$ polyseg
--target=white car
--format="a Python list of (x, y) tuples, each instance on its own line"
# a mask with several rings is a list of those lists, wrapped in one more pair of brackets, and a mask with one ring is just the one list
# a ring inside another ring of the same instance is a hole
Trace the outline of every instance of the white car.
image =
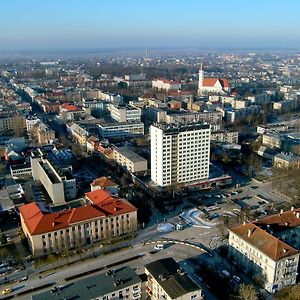
[(240, 277), (239, 277), (235, 275), (234, 274), (233, 278), (236, 282), (240, 283), (241, 280)]

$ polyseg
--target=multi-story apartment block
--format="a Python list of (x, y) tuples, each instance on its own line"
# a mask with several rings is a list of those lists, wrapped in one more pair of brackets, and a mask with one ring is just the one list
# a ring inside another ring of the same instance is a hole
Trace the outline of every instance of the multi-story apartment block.
[(208, 179), (209, 171), (210, 141), (210, 124), (190, 124), (182, 125), (156, 124), (150, 126), (151, 146), (151, 178), (153, 182), (160, 186), (167, 186), (173, 184), (177, 184), (195, 182)]
[(234, 263), (239, 265), (261, 285), (269, 292), (273, 293), (288, 285), (296, 284), (297, 273), (299, 261), (300, 238), (300, 209), (296, 210), (292, 209), (293, 210), (285, 212), (281, 211), (280, 214), (267, 217), (259, 221), (242, 225), (232, 229), (229, 232), (229, 254), (232, 258)]
[(35, 124), (39, 123), (41, 120), (37, 117), (34, 116), (26, 118), (26, 125), (27, 133), (30, 134), (33, 129), (35, 125)]
[(280, 153), (276, 155), (275, 155), (273, 159), (273, 165), (278, 168), (287, 169), (299, 169), (300, 167), (300, 157), (291, 154), (285, 153)]
[(40, 145), (52, 144), (54, 142), (55, 138), (55, 131), (53, 130), (48, 126), (42, 122), (37, 122), (39, 123), (34, 124), (32, 129), (31, 132), (31, 137), (35, 139), (38, 143)]
[(99, 274), (83, 279), (77, 280), (75, 284), (70, 284), (65, 286), (61, 289), (53, 289), (32, 296), (32, 300), (45, 300), (50, 299), (54, 300), (67, 299), (97, 299), (101, 300), (120, 299), (127, 299), (136, 300), (141, 299), (142, 287), (142, 280), (129, 266), (109, 270), (105, 273)]
[(262, 144), (268, 147), (272, 148), (276, 148), (280, 149), (282, 145), (282, 139), (281, 135), (274, 133), (266, 133), (268, 134), (263, 134), (262, 139)]
[(88, 204), (80, 207), (72, 208), (58, 212), (53, 212), (51, 208), (42, 203), (33, 202), (20, 207), (21, 226), (28, 241), (33, 254), (42, 254), (66, 250), (74, 248), (79, 248), (83, 245), (87, 245), (96, 242), (106, 241), (112, 238), (116, 238), (120, 236), (134, 233), (137, 228), (137, 209), (126, 200), (111, 196), (110, 194), (103, 190), (99, 189), (86, 194), (86, 200)]
[(66, 166), (59, 165), (59, 161), (51, 151), (42, 151), (41, 149), (37, 149), (31, 152), (31, 161), (32, 175), (35, 180), (40, 180), (47, 192), (53, 203), (56, 205), (64, 204), (66, 199), (75, 199), (77, 191), (76, 184), (76, 179), (72, 175), (70, 166)]
[(112, 104), (110, 106), (110, 110), (111, 118), (118, 122), (122, 123), (129, 122), (140, 122), (141, 120), (141, 109), (137, 108), (133, 108), (129, 106), (116, 106)]
[(140, 122), (133, 122), (131, 123), (103, 123), (98, 125), (99, 130), (99, 134), (100, 134), (102, 138), (116, 138), (133, 137), (135, 136), (144, 135), (144, 123)]
[(147, 171), (147, 160), (136, 153), (129, 148), (127, 147), (120, 147), (114, 149), (114, 160), (121, 165), (126, 168), (129, 172), (133, 173), (138, 172)]
[(26, 118), (23, 116), (10, 113), (3, 113), (1, 114), (0, 115), (0, 134), (3, 135), (17, 135), (21, 136), (23, 135), (26, 128)]
[(239, 121), (242, 119), (250, 118), (261, 113), (261, 106), (259, 105), (251, 105), (244, 108), (238, 109), (233, 109), (233, 108), (226, 110), (225, 117), (227, 122), (229, 123), (233, 123), (237, 121), (238, 119)]
[(211, 141), (222, 142), (230, 143), (234, 143), (237, 144), (238, 142), (238, 132), (220, 131), (216, 131), (211, 133)]
[(189, 276), (179, 265), (173, 258), (165, 258), (150, 263), (145, 266), (145, 272), (147, 276), (147, 293), (149, 298), (155, 300), (165, 299), (166, 300), (199, 300), (203, 299), (202, 291), (201, 287), (196, 284)]
[(70, 123), (66, 125), (67, 129), (67, 130), (71, 135), (75, 142), (83, 146), (87, 146), (87, 140), (89, 136), (89, 133), (83, 126), (76, 123)]

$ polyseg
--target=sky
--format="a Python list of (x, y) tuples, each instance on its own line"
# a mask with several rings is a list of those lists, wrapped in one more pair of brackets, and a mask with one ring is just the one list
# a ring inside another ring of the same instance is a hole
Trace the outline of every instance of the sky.
[(145, 48), (148, 43), (148, 48), (209, 48), (258, 49), (263, 48), (300, 49), (300, 0), (294, 0), (127, 0), (0, 0), (0, 51), (21, 50), (78, 49), (125, 48), (138, 49)]

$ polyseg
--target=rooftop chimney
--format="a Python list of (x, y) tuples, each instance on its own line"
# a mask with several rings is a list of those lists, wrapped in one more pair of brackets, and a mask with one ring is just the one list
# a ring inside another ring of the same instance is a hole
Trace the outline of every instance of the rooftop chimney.
[(252, 233), (252, 230), (250, 229), (248, 229), (248, 237), (250, 237)]
[(300, 213), (298, 211), (296, 214), (297, 219), (298, 218), (300, 218)]
[(293, 205), (291, 208), (291, 211), (295, 210), (294, 209)]
[(280, 215), (284, 214), (283, 213), (283, 209), (280, 210)]

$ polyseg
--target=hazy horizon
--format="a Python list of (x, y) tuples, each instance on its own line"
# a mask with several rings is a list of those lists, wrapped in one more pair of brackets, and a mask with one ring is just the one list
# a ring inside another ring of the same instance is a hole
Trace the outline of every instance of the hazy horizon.
[(300, 20), (297, 15), (300, 10), (300, 2), (295, 0), (279, 1), (270, 0), (245, 2), (236, 0), (226, 1), (218, 0), (210, 2), (195, 0), (182, 1), (177, 0), (149, 1), (127, 0), (98, 1), (68, 0), (63, 1), (55, 0), (48, 1), (30, 0), (9, 0), (0, 4), (0, 25), (2, 29), (0, 33), (0, 52), (39, 52), (80, 51), (85, 50), (93, 51), (111, 49), (133, 49), (138, 50), (145, 49), (147, 44), (150, 49), (176, 49), (189, 48), (207, 50), (213, 49), (222, 50), (226, 49), (239, 50), (300, 50)]

